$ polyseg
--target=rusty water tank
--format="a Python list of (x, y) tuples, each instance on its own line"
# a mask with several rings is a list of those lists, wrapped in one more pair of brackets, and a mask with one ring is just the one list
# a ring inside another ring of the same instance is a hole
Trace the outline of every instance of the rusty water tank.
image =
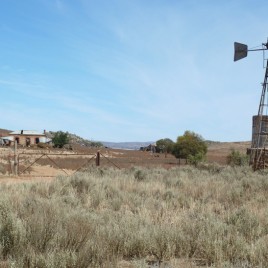
[[(260, 148), (267, 147), (268, 149), (268, 116), (266, 115), (260, 116), (256, 115), (252, 117), (252, 141), (251, 148)], [(258, 140), (258, 135), (259, 137), (259, 143)]]

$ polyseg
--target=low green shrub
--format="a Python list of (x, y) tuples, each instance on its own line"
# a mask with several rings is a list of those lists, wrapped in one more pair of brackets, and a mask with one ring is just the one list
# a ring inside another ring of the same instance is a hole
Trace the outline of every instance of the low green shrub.
[(244, 166), (249, 164), (249, 159), (248, 155), (243, 154), (236, 150), (232, 149), (231, 153), (227, 156), (227, 164), (233, 166)]
[(146, 175), (144, 171), (139, 169), (140, 170), (136, 170), (134, 174), (134, 178), (138, 181), (144, 181), (146, 179)]

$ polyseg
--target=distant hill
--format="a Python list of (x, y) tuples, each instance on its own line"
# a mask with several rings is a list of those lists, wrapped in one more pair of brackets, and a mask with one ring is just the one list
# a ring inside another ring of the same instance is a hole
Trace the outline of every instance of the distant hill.
[[(101, 142), (95, 141), (91, 141), (83, 138), (75, 134), (74, 134), (67, 132), (69, 137), (69, 143), (72, 144), (76, 144), (81, 146), (90, 147), (102, 147), (103, 144)], [(50, 138), (54, 138), (53, 137), (56, 132), (55, 132), (50, 131), (45, 134)]]
[(145, 147), (155, 142), (151, 141), (145, 142), (106, 142), (102, 141), (101, 143), (105, 146), (110, 148), (117, 149), (135, 150), (139, 150), (141, 146), (142, 147)]
[(0, 129), (0, 137), (2, 137), (6, 136), (11, 132), (13, 131), (5, 129)]
[[(102, 142), (88, 140), (81, 137), (75, 134), (69, 133), (68, 132), (70, 139), (70, 143), (72, 144), (76, 144), (81, 146), (90, 147), (98, 147), (102, 145), (109, 148), (114, 149), (136, 150), (140, 150), (140, 147), (145, 147), (151, 144), (155, 143), (155, 141), (141, 142), (114, 142), (100, 141)], [(206, 142), (208, 146), (210, 149), (219, 148), (225, 148), (226, 146), (230, 147), (230, 146), (234, 148), (240, 150), (238, 149), (244, 150), (244, 147), (249, 148), (250, 148), (250, 141), (239, 142), (222, 142), (207, 140)], [(13, 130), (1, 129), (0, 127), (0, 137), (7, 136)], [(55, 132), (49, 131), (45, 132), (49, 138), (52, 138)]]
[[(141, 146), (142, 147), (145, 147), (151, 144), (153, 144), (156, 142), (154, 141), (150, 141), (146, 142), (100, 142), (105, 146), (114, 149), (118, 149), (135, 150), (139, 150)], [(246, 148), (250, 148), (251, 141), (250, 143), (250, 141), (224, 142), (215, 141), (207, 140), (206, 142), (209, 148), (213, 148), (211, 149), (218, 148), (227, 148), (231, 147), (235, 149), (242, 150), (246, 147)]]

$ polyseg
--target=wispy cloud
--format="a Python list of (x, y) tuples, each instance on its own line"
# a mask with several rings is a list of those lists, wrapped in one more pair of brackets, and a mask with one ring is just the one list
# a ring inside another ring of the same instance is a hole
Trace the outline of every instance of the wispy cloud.
[[(84, 0), (72, 1), (55, 0), (51, 1), (37, 0), (29, 12), (27, 4), (17, 4), (17, 10), (23, 10), (15, 16), (6, 16), (0, 29), (3, 33), (0, 48), (3, 52), (1, 61), (0, 92), (5, 91), (7, 96), (1, 105), (2, 112), (12, 104), (17, 114), (22, 109), (29, 124), (38, 125), (38, 119), (47, 124), (47, 129), (58, 126), (64, 128), (70, 127), (69, 131), (80, 131), (96, 139), (100, 132), (103, 139), (143, 140), (151, 135), (151, 139), (156, 139), (162, 136), (174, 138), (186, 129), (197, 131), (211, 139), (236, 140), (240, 137), (250, 137), (250, 126), (241, 127), (258, 105), (258, 83), (262, 81), (263, 70), (251, 67), (260, 65), (257, 59), (250, 58), (236, 66), (232, 61), (233, 41), (247, 40), (255, 45), (257, 38), (263, 38), (264, 30), (259, 26), (264, 24), (265, 10), (267, 3), (262, 2), (257, 5), (247, 3), (226, 1), (221, 3), (207, 2), (202, 4), (196, 1), (158, 1), (154, 2), (113, 0), (96, 2)], [(235, 130), (236, 123), (231, 114), (241, 117), (240, 130)], [(251, 24), (244, 28), (245, 23), (250, 20)], [(91, 126), (87, 131), (87, 124)], [(238, 102), (241, 108), (237, 109)], [(23, 119), (21, 114), (17, 117)]]

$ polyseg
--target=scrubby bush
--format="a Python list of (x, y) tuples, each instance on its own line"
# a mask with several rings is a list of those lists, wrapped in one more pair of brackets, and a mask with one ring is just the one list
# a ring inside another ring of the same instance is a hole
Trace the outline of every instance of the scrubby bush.
[(136, 170), (134, 174), (134, 178), (138, 181), (142, 181), (146, 179), (146, 174), (144, 170), (139, 169), (137, 170)]
[[(169, 169), (171, 170), (133, 168), (129, 170), (102, 169), (92, 168), (84, 173), (78, 173), (70, 177), (61, 176), (50, 183), (0, 184), (0, 263), (10, 267), (119, 267), (124, 259), (129, 267), (148, 267), (159, 262), (174, 263), (178, 260), (194, 261), (198, 266), (233, 267), (266, 267), (267, 262), (268, 230), (267, 205), (268, 186), (266, 176), (241, 167), (224, 167), (219, 171), (208, 168), (209, 169), (188, 167)], [(190, 267), (178, 264), (173, 267)]]
[(201, 170), (206, 170), (210, 173), (215, 174), (219, 173), (225, 168), (217, 163), (212, 163), (200, 162), (197, 164), (197, 168)]
[(189, 163), (195, 166), (196, 168), (198, 164), (204, 160), (204, 154), (202, 152), (198, 152), (200, 153), (196, 153), (195, 155), (189, 155), (188, 158)]
[(37, 144), (37, 147), (44, 149), (46, 149), (50, 147), (50, 145), (46, 143), (40, 142)]
[(249, 159), (247, 155), (240, 153), (240, 152), (233, 149), (232, 149), (231, 153), (227, 156), (227, 164), (233, 166), (244, 166), (249, 164)]
[(6, 166), (4, 164), (0, 163), (0, 173), (3, 174), (6, 172)]

